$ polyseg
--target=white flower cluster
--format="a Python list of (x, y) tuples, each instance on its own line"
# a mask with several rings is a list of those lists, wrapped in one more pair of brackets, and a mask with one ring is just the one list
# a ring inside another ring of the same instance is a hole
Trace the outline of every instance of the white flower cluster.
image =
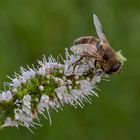
[[(13, 81), (8, 84), (9, 90), (0, 93), (0, 111), (2, 116), (8, 116), (2, 120), (0, 120), (2, 127), (13, 126), (17, 127), (20, 126), (24, 126), (28, 128), (32, 133), (31, 127), (35, 127), (35, 125), (40, 125), (40, 124), (35, 121), (36, 119), (39, 122), (38, 114), (42, 114), (45, 118), (49, 118), (50, 124), (52, 123), (51, 118), (49, 111), (51, 109), (55, 109), (57, 112), (59, 108), (61, 109), (64, 104), (69, 104), (77, 108), (79, 105), (82, 109), (85, 102), (91, 103), (90, 96), (98, 96), (98, 94), (93, 90), (97, 88), (96, 84), (102, 80), (100, 79), (104, 76), (104, 72), (99, 68), (94, 68), (94, 59), (84, 59), (78, 62), (79, 56), (69, 54), (66, 48), (66, 60), (63, 60), (65, 64), (61, 64), (55, 59), (51, 55), (47, 60), (44, 56), (42, 61), (38, 61), (39, 65), (38, 68), (32, 68), (28, 67), (28, 70), (21, 68), (21, 75), (15, 74), (14, 78), (9, 78)], [(8, 110), (5, 111), (5, 106), (8, 106)], [(48, 115), (45, 115), (45, 111), (46, 111)]]

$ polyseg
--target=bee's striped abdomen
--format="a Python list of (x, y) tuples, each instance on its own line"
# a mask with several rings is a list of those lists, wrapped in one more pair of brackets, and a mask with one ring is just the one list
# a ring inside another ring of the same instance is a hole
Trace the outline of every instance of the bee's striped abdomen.
[(93, 45), (97, 43), (98, 41), (98, 39), (92, 36), (89, 36), (85, 37), (81, 37), (77, 39), (74, 41), (74, 45), (81, 44), (92, 44)]

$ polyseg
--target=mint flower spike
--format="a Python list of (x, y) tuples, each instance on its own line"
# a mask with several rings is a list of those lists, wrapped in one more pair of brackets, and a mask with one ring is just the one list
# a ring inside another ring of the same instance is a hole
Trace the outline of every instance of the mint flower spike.
[[(85, 103), (91, 103), (90, 97), (94, 95), (98, 97), (98, 95), (95, 91), (97, 88), (97, 83), (108, 76), (105, 73), (99, 66), (94, 66), (95, 60), (94, 58), (84, 58), (77, 63), (77, 60), (79, 60), (80, 55), (70, 54), (66, 48), (65, 53), (66, 59), (63, 59), (63, 64), (59, 63), (56, 59), (51, 56), (47, 59), (44, 55), (42, 61), (38, 61), (39, 66), (38, 64), (37, 68), (32, 68), (28, 66), (28, 69), (20, 67), (20, 74), (15, 74), (13, 78), (8, 77), (11, 79), (11, 83), (8, 83), (8, 89), (0, 93), (0, 122), (1, 128), (10, 126), (19, 128), (19, 126), (23, 126), (29, 129), (33, 134), (32, 127), (36, 129), (36, 126), (41, 126), (39, 118), (39, 114), (43, 115), (47, 119), (49, 119), (51, 125), (52, 122), (49, 110), (53, 109), (57, 111), (62, 108), (65, 104), (69, 104), (75, 107), (75, 108), (79, 107), (83, 108)], [(120, 52), (119, 55), (120, 57)]]

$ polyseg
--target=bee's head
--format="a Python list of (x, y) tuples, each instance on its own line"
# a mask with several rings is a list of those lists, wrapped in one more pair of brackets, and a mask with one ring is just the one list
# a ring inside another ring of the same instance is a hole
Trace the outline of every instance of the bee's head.
[(114, 72), (118, 72), (120, 69), (122, 65), (122, 64), (116, 57), (116, 53), (112, 48), (107, 41), (102, 41), (101, 39), (98, 43), (97, 41), (96, 47), (98, 51), (102, 57), (104, 61), (101, 65), (102, 69), (106, 72), (104, 73), (110, 74)]

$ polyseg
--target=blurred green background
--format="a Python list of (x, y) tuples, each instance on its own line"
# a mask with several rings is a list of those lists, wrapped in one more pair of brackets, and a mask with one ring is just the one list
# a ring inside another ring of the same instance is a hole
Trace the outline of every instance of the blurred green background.
[(123, 54), (127, 57), (128, 60), (120, 74), (111, 75), (110, 82), (103, 82), (98, 86), (102, 89), (99, 93), (101, 98), (92, 97), (92, 104), (86, 104), (85, 109), (77, 109), (77, 110), (70, 106), (65, 106), (64, 111), (52, 112), (53, 125), (51, 127), (48, 121), (42, 118), (43, 127), (35, 130), (35, 134), (31, 134), (27, 129), (23, 128), (19, 129), (13, 128), (6, 128), (0, 131), (0, 140), (44, 140), (122, 140), (140, 140), (140, 83), (139, 85), (140, 77), (140, 1), (138, 0), (92, 0), (33, 0), (0, 0), (0, 86), (3, 91), (3, 81), (8, 81), (5, 75), (12, 75), (14, 71), (18, 71), (20, 65), (26, 67), (27, 64), (36, 64), (36, 60), (41, 58), (43, 54), (47, 55), (51, 54), (55, 57), (60, 54), (64, 55), (64, 48), (69, 47), (73, 44), (73, 40), (81, 36), (88, 35), (96, 35), (92, 20), (92, 14), (96, 12), (102, 23), (112, 47), (118, 50), (123, 50)]

